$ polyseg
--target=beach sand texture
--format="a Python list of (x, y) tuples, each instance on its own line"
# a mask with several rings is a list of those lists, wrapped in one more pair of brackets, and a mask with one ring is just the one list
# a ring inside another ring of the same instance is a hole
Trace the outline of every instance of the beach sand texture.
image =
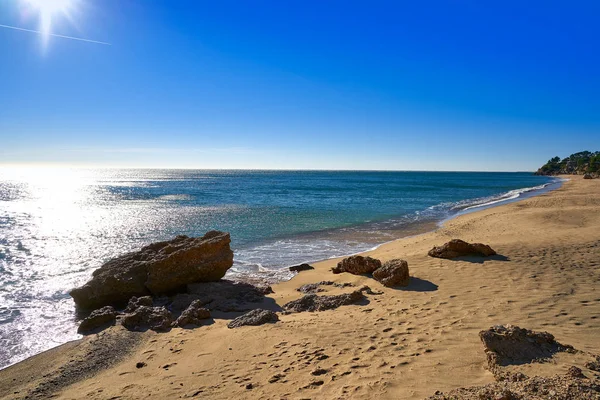
[[(299, 273), (294, 279), (274, 286), (264, 306), (274, 309), (303, 295), (295, 289), (304, 284), (328, 280), (369, 286), (376, 294), (368, 294), (364, 304), (345, 306), (330, 311), (281, 315), (278, 324), (227, 329), (227, 319), (215, 319), (214, 323), (191, 330), (177, 328), (162, 334), (147, 332), (139, 335), (141, 342), (130, 354), (107, 369), (55, 392), (59, 399), (148, 399), (195, 398), (326, 399), (353, 398), (423, 399), (439, 391), (494, 382), (493, 376), (486, 368), (486, 358), (478, 332), (498, 324), (511, 324), (538, 331), (549, 331), (560, 342), (586, 352), (600, 354), (600, 179), (587, 180), (575, 175), (558, 190), (522, 201), (463, 215), (446, 223), (437, 231), (388, 243), (366, 254), (382, 260), (401, 258), (408, 261), (412, 278), (408, 288), (388, 289), (372, 278), (347, 274), (334, 275), (329, 270), (340, 260), (329, 260), (315, 264), (315, 269)], [(82, 343), (65, 345), (61, 351), (53, 350), (0, 372), (0, 397), (21, 398), (67, 360), (81, 355)], [(497, 257), (444, 260), (427, 256), (428, 250), (453, 238), (489, 244), (499, 253)], [(594, 373), (583, 366), (585, 358), (562, 352), (548, 362), (509, 367), (531, 376), (565, 373), (572, 364), (580, 367), (588, 377)], [(348, 293), (354, 289), (323, 286), (324, 294)], [(138, 361), (147, 364), (142, 368), (135, 368)], [(110, 328), (118, 333), (122, 328)]]

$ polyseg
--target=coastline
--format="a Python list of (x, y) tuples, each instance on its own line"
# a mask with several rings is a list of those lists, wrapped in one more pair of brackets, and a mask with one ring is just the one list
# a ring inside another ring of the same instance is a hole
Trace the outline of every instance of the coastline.
[[(176, 329), (167, 334), (144, 333), (146, 339), (125, 361), (65, 389), (59, 398), (91, 397), (101, 399), (122, 393), (128, 398), (186, 396), (197, 392), (219, 398), (234, 396), (244, 398), (316, 397), (323, 398), (366, 398), (378, 395), (385, 398), (421, 398), (457, 387), (492, 382), (491, 374), (483, 368), (485, 357), (476, 333), (496, 323), (513, 323), (530, 329), (551, 331), (560, 341), (591, 352), (600, 353), (600, 345), (592, 338), (600, 333), (597, 318), (600, 308), (593, 291), (598, 267), (594, 260), (599, 250), (598, 218), (600, 185), (595, 181), (585, 182), (576, 176), (557, 190), (526, 199), (456, 216), (434, 231), (385, 243), (365, 254), (385, 260), (400, 257), (408, 260), (413, 280), (407, 289), (389, 289), (366, 277), (346, 274), (332, 275), (328, 270), (339, 258), (316, 262), (315, 270), (303, 272), (289, 281), (274, 285), (272, 299), (280, 305), (301, 296), (295, 289), (303, 284), (329, 280), (360, 285), (366, 284), (382, 295), (369, 296), (369, 305), (347, 306), (332, 311), (284, 315), (278, 324), (227, 330), (224, 319), (191, 331)], [(427, 258), (426, 250), (453, 237), (490, 244), (508, 260), (493, 259), (485, 262), (440, 260)], [(36, 363), (42, 354), (0, 371), (0, 388), (10, 384), (11, 372)], [(310, 373), (318, 365), (328, 370), (323, 384), (311, 386), (316, 377)], [(320, 361), (307, 359), (306, 354), (325, 353), (327, 358)], [(135, 371), (135, 362), (144, 360), (150, 368)], [(577, 265), (573, 270), (558, 270), (560, 263)], [(276, 374), (286, 375), (278, 383), (267, 383)], [(255, 388), (247, 391), (244, 378), (256, 384)], [(329, 288), (325, 294), (335, 294), (344, 290)], [(577, 286), (573, 294), (567, 288)]]

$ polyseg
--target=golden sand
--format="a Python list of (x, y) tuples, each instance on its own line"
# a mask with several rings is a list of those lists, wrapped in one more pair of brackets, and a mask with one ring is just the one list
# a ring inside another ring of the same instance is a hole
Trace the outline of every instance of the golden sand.
[[(169, 333), (146, 333), (144, 342), (122, 362), (58, 393), (60, 399), (136, 399), (207, 398), (314, 399), (363, 398), (420, 399), (441, 391), (493, 382), (493, 376), (486, 368), (486, 358), (477, 332), (498, 324), (511, 324), (552, 333), (558, 341), (600, 355), (600, 179), (584, 180), (575, 175), (558, 190), (522, 201), (464, 215), (449, 221), (437, 231), (388, 243), (366, 254), (382, 260), (401, 258), (408, 261), (412, 278), (408, 288), (390, 289), (367, 277), (346, 274), (334, 275), (328, 270), (340, 260), (329, 260), (315, 264), (315, 270), (303, 272), (290, 281), (273, 286), (275, 293), (268, 296), (280, 305), (302, 296), (296, 289), (303, 284), (329, 280), (370, 286), (378, 295), (367, 295), (369, 304), (346, 306), (331, 311), (281, 315), (280, 322), (256, 327), (226, 328), (227, 320), (215, 320), (214, 324), (190, 330), (176, 328)], [(428, 250), (453, 238), (490, 244), (502, 257), (456, 261), (427, 257)], [(526, 364), (519, 369), (529, 375), (564, 373), (571, 364), (586, 370), (572, 355), (558, 355), (549, 364)], [(0, 373), (0, 382), (24, 376), (25, 366), (37, 363), (35, 357)], [(56, 367), (70, 350), (68, 346), (58, 355), (39, 355), (40, 362), (56, 356)], [(324, 286), (325, 294), (336, 294), (353, 290)], [(136, 368), (136, 362), (146, 362), (146, 367)]]

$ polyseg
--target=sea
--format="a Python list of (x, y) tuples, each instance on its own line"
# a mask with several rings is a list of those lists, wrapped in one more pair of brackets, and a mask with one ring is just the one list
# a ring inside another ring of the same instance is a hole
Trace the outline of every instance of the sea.
[(558, 187), (560, 180), (528, 173), (345, 171), (263, 171), (217, 170), (14, 168), (0, 168), (0, 369), (78, 337), (74, 304), (68, 294), (70, 289), (86, 282), (94, 270), (110, 259), (153, 242), (170, 239), (177, 235), (199, 236), (212, 229), (231, 232), (234, 264), (226, 277), (233, 280), (273, 282), (291, 279), (288, 266), (357, 253), (389, 241), (435, 229), (443, 221), (459, 214), (524, 198)]

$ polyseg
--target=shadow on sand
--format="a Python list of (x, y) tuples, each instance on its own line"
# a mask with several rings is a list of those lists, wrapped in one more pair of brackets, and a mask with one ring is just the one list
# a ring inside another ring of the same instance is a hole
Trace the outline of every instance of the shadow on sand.
[(455, 258), (450, 260), (451, 261), (461, 261), (480, 264), (484, 264), (487, 261), (496, 261), (507, 262), (511, 259), (506, 256), (497, 254), (497, 255), (485, 257), (479, 256), (464, 256)]
[(430, 281), (415, 277), (410, 277), (410, 281), (408, 286), (404, 287), (396, 287), (393, 289), (404, 291), (427, 292), (435, 291), (438, 290), (438, 286)]

